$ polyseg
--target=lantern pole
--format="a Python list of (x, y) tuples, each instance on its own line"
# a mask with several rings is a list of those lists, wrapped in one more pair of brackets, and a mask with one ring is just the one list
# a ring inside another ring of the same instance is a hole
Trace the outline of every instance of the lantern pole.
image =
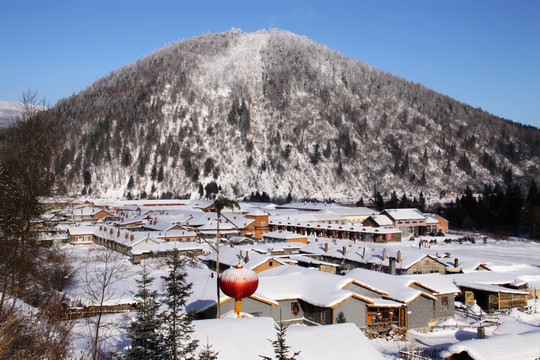
[(217, 223), (216, 244), (216, 269), (217, 277), (216, 281), (217, 285), (217, 318), (219, 319), (221, 318), (220, 303), (220, 265), (219, 258), (220, 236), (219, 231), (220, 217), (221, 213), (219, 210), (217, 213)]

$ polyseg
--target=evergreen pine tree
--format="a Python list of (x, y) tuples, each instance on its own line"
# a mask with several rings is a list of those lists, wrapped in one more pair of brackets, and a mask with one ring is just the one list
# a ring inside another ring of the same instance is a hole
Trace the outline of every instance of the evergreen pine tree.
[(375, 207), (377, 211), (381, 211), (384, 209), (385, 203), (384, 205), (384, 200), (381, 193), (378, 190), (375, 197)]
[(313, 165), (317, 165), (321, 159), (321, 154), (320, 149), (318, 144), (316, 144), (314, 148), (314, 150), (313, 154), (310, 155), (310, 160)]
[(154, 359), (162, 359), (162, 355), (161, 340), (158, 331), (160, 324), (158, 313), (160, 304), (156, 300), (156, 291), (151, 291), (150, 287), (154, 279), (150, 276), (144, 263), (141, 273), (140, 271), (141, 279), (136, 279), (138, 292), (135, 295), (137, 302), (136, 306), (137, 310), (135, 319), (130, 325), (128, 329), (128, 334), (132, 341), (131, 346), (126, 355), (126, 360), (145, 359), (151, 360)]
[(411, 205), (409, 198), (407, 197), (405, 193), (404, 193), (402, 197), (399, 202), (399, 208), (409, 208)]
[(526, 214), (526, 222), (531, 238), (540, 238), (540, 194), (537, 187), (535, 179), (534, 178), (531, 182), (526, 200), (525, 212)]
[(395, 191), (394, 190), (391, 194), (391, 196), (390, 200), (388, 204), (388, 208), (393, 209), (394, 209), (398, 208), (399, 200)]
[(127, 185), (127, 189), (129, 190), (133, 189), (134, 184), (134, 180), (132, 176), (131, 175)]
[(327, 141), (327, 143), (326, 147), (323, 151), (323, 155), (325, 158), (329, 158), (331, 154), (331, 148), (330, 141)]
[(345, 316), (343, 312), (339, 312), (336, 318), (336, 323), (346, 323), (347, 321)]
[(158, 172), (157, 176), (157, 180), (158, 182), (162, 182), (164, 179), (164, 174), (163, 165), (161, 165)]
[(199, 354), (198, 360), (217, 360), (219, 352), (214, 351), (210, 348), (213, 347), (207, 342), (207, 343)]
[(288, 203), (292, 203), (293, 199), (291, 194), (289, 191), (286, 201)]
[(452, 171), (450, 160), (448, 158), (446, 166), (443, 171), (445, 173), (443, 174), (449, 175), (453, 172)]
[(164, 331), (163, 340), (164, 352), (166, 359), (183, 360), (194, 359), (196, 349), (198, 345), (198, 340), (191, 340), (191, 335), (194, 330), (191, 317), (186, 313), (184, 308), (187, 300), (191, 293), (192, 284), (187, 282), (187, 274), (183, 269), (184, 263), (179, 254), (178, 250), (174, 249), (172, 256), (167, 262), (169, 269), (168, 275), (161, 278), (165, 281), (164, 298), (163, 302), (167, 308), (160, 316)]
[(418, 205), (418, 209), (423, 212), (425, 211), (425, 207), (426, 203), (425, 198), (422, 191), (421, 191), (419, 196)]
[[(300, 355), (300, 351), (296, 352), (289, 358), (289, 352), (290, 346), (286, 345), (285, 339), (286, 331), (289, 326), (285, 326), (280, 321), (280, 325), (274, 325), (277, 332), (277, 340), (271, 342), (274, 348), (275, 360), (296, 360), (296, 356)], [(272, 358), (270, 357), (258, 355), (262, 358), (266, 360), (272, 360)]]

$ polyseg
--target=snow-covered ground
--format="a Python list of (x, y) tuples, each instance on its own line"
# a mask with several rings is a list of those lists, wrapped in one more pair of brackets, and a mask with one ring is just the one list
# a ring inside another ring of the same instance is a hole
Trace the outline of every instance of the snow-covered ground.
[[(443, 261), (452, 261), (457, 257), (462, 264), (480, 262), (492, 270), (490, 274), (495, 276), (516, 278), (529, 283), (531, 287), (540, 287), (540, 243), (523, 240), (502, 241), (489, 238), (484, 242), (480, 237), (474, 245), (466, 241), (461, 244), (456, 242), (446, 243), (442, 237), (433, 238), (424, 237), (413, 241), (405, 239), (400, 243), (387, 245), (393, 248), (404, 248), (413, 247), (418, 249), (418, 240), (437, 240), (437, 244), (433, 243), (420, 249), (431, 255), (438, 256)], [(447, 349), (450, 345), (458, 342), (477, 338), (477, 327), (481, 324), (485, 325), (486, 338), (505, 334), (522, 332), (528, 330), (540, 329), (540, 300), (530, 300), (530, 313), (525, 313), (514, 309), (498, 316), (498, 325), (494, 323), (484, 323), (456, 312), (456, 319), (448, 319), (439, 323), (430, 332), (409, 331), (406, 341), (396, 341), (392, 339), (379, 339), (371, 340), (372, 344), (388, 359), (397, 359), (400, 349), (424, 348)], [(71, 299), (83, 303), (87, 302), (83, 289), (84, 282), (88, 273), (100, 268), (91, 260), (102, 250), (99, 246), (91, 245), (78, 246), (64, 245), (63, 250), (69, 253), (78, 270), (73, 279), (73, 284), (65, 291)], [(123, 267), (122, 278), (114, 284), (114, 290), (109, 300), (112, 303), (133, 302), (136, 289), (136, 279), (141, 269), (141, 265), (134, 265), (125, 257), (120, 257)], [(189, 278), (194, 284), (194, 303), (203, 304), (209, 298), (215, 295), (215, 281), (207, 268), (194, 266), (188, 268)], [(125, 334), (125, 330), (133, 314), (106, 315), (106, 322), (112, 324), (109, 330), (106, 346), (112, 350), (119, 351), (129, 344)], [(73, 357), (88, 351), (88, 333), (86, 320), (79, 320), (75, 323)], [(155, 278), (153, 287), (161, 293), (162, 283), (160, 277), (166, 274), (167, 267), (163, 259), (146, 260), (147, 267), (151, 270), (151, 276)], [(447, 238), (456, 238), (463, 235), (454, 235)], [(451, 254), (449, 258), (442, 257), (447, 253)]]

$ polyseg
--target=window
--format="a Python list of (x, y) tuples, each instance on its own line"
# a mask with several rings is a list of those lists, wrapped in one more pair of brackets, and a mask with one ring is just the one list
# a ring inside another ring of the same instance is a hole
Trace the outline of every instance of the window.
[(300, 306), (298, 302), (294, 302), (292, 303), (291, 304), (291, 310), (292, 314), (296, 316), (297, 315), (300, 313)]
[(269, 266), (272, 267), (273, 265), (273, 261), (269, 261)]
[(260, 221), (260, 226), (266, 226), (266, 221)]
[(75, 239), (76, 242), (82, 242), (83, 241), (83, 237), (81, 236), (77, 236)]
[(91, 240), (91, 236), (90, 235), (86, 235), (85, 234), (84, 239), (86, 242), (90, 242)]
[(441, 302), (441, 306), (442, 310), (448, 310), (449, 305), (448, 304), (448, 296), (444, 296), (443, 298), (442, 296)]

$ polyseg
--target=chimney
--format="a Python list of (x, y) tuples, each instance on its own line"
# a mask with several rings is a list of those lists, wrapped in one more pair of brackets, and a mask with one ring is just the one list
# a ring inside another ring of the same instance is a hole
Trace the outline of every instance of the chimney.
[(244, 261), (245, 263), (249, 262), (249, 251), (246, 251), (246, 255)]
[(328, 243), (325, 243), (325, 252), (329, 252), (328, 251), (329, 246)]
[(363, 251), (362, 258), (365, 259), (366, 255), (366, 249), (367, 248), (363, 247)]
[(397, 255), (397, 262), (400, 263), (402, 262), (402, 255), (400, 250), (398, 250)]
[(342, 253), (343, 251), (343, 256), (347, 255), (346, 254), (347, 248), (346, 246), (343, 246)]
[(396, 275), (396, 258), (394, 257), (390, 257), (389, 260), (389, 271), (391, 275)]
[(241, 249), (239, 253), (240, 257), (241, 259), (243, 256), (243, 252)]
[(382, 254), (382, 259), (384, 262), (387, 258), (387, 253), (386, 249), (383, 249)]
[(457, 268), (458, 268), (459, 264), (459, 262), (458, 258), (455, 258), (454, 261), (454, 267)]

